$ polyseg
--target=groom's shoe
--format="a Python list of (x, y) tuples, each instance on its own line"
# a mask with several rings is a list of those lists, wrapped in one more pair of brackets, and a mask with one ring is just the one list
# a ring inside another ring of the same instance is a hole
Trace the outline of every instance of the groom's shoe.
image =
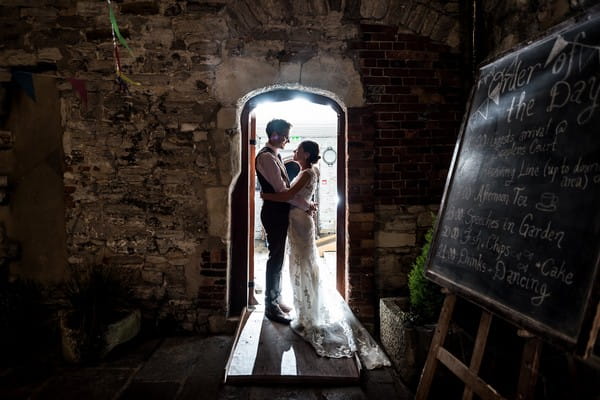
[(287, 305), (284, 303), (280, 303), (278, 304), (280, 308), (283, 312), (287, 314), (291, 312), (293, 308), (292, 307)]
[(284, 324), (288, 324), (291, 322), (291, 318), (288, 317), (282, 310), (278, 305), (270, 305), (272, 306), (268, 306), (265, 310), (265, 316), (270, 320)]

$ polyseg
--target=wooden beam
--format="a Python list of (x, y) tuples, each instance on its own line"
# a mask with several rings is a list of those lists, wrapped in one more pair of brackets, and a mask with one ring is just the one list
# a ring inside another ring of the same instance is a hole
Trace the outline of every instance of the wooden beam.
[[(491, 314), (487, 311), (483, 311), (481, 317), (479, 326), (473, 351), (470, 363), (469, 370), (476, 375), (478, 375), (486, 345), (490, 327), (492, 318)], [(473, 392), (471, 388), (466, 385), (463, 394), (463, 400), (471, 400)]]
[(438, 350), (443, 346), (456, 301), (456, 294), (447, 294), (444, 301), (434, 335), (430, 347), (429, 351), (420, 380), (415, 398), (418, 400), (425, 400), (429, 394), (429, 390), (431, 386), (437, 365), (438, 357)]
[(439, 360), (479, 396), (484, 400), (495, 400), (504, 399), (498, 392), (466, 367), (460, 360), (455, 357), (444, 348), (439, 348), (437, 356)]
[(534, 398), (534, 392), (538, 374), (542, 344), (541, 340), (537, 337), (528, 338), (524, 348), (522, 358), (517, 394), (517, 400), (529, 400)]

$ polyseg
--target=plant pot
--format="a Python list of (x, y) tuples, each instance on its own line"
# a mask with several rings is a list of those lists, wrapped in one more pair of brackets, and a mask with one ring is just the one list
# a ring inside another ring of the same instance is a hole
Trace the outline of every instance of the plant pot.
[[(75, 323), (76, 319), (75, 311), (64, 311), (59, 314), (61, 341), (61, 349), (64, 360), (71, 363), (80, 363), (90, 356), (88, 353), (90, 340), (87, 333)], [(139, 333), (141, 326), (141, 313), (139, 309), (130, 311), (126, 311), (119, 314), (115, 321), (107, 326), (103, 331), (101, 342), (101, 350), (95, 355), (101, 358), (105, 356), (115, 347), (132, 339)]]
[(78, 363), (82, 361), (82, 351), (87, 341), (87, 336), (83, 330), (77, 327), (74, 327), (72, 323), (75, 317), (75, 313), (72, 311), (61, 311), (59, 315), (59, 327), (61, 339), (61, 351), (64, 360), (71, 363)]
[(104, 347), (102, 351), (102, 356), (104, 356), (110, 352), (113, 348), (134, 338), (139, 332), (141, 328), (141, 311), (138, 309), (126, 313), (122, 318), (108, 326), (104, 334)]
[(380, 323), (381, 341), (395, 368), (405, 383), (412, 388), (416, 387), (427, 356), (432, 337), (435, 330), (435, 325), (415, 326), (412, 322), (407, 320), (406, 315), (410, 307), (408, 297), (400, 297), (396, 298), (380, 298)]

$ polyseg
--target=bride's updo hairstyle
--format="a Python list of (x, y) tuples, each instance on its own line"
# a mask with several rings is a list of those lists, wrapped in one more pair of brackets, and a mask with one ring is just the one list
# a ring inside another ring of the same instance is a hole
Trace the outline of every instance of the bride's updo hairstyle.
[(307, 161), (308, 161), (310, 165), (317, 163), (320, 158), (321, 158), (319, 154), (319, 146), (316, 142), (308, 140), (306, 140), (300, 143), (301, 148), (302, 147), (303, 151), (310, 154), (310, 155)]

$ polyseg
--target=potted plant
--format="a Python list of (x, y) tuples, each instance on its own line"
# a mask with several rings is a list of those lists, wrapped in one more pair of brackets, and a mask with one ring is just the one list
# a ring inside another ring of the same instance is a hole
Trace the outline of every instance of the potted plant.
[(424, 275), (424, 270), (432, 240), (433, 226), (425, 234), (425, 242), (413, 264), (408, 277), (409, 297), (391, 298), (385, 298), (380, 300), (381, 340), (386, 350), (403, 380), (410, 386), (415, 388), (425, 361), (443, 299), (439, 286), (426, 279)]
[(117, 274), (115, 270), (104, 266), (87, 268), (74, 272), (65, 286), (65, 296), (69, 307), (60, 314), (60, 325), (62, 352), (65, 360), (71, 362), (79, 362), (100, 359), (116, 346), (135, 337), (139, 332), (141, 325), (141, 314), (138, 308), (133, 307), (131, 290), (125, 281)]
[(443, 297), (439, 286), (425, 278), (424, 270), (431, 244), (433, 233), (433, 225), (427, 232), (425, 236), (425, 242), (418, 257), (416, 258), (408, 277), (408, 281), (410, 297), (410, 311), (413, 315), (413, 323), (421, 325), (432, 324), (436, 322), (443, 302)]

